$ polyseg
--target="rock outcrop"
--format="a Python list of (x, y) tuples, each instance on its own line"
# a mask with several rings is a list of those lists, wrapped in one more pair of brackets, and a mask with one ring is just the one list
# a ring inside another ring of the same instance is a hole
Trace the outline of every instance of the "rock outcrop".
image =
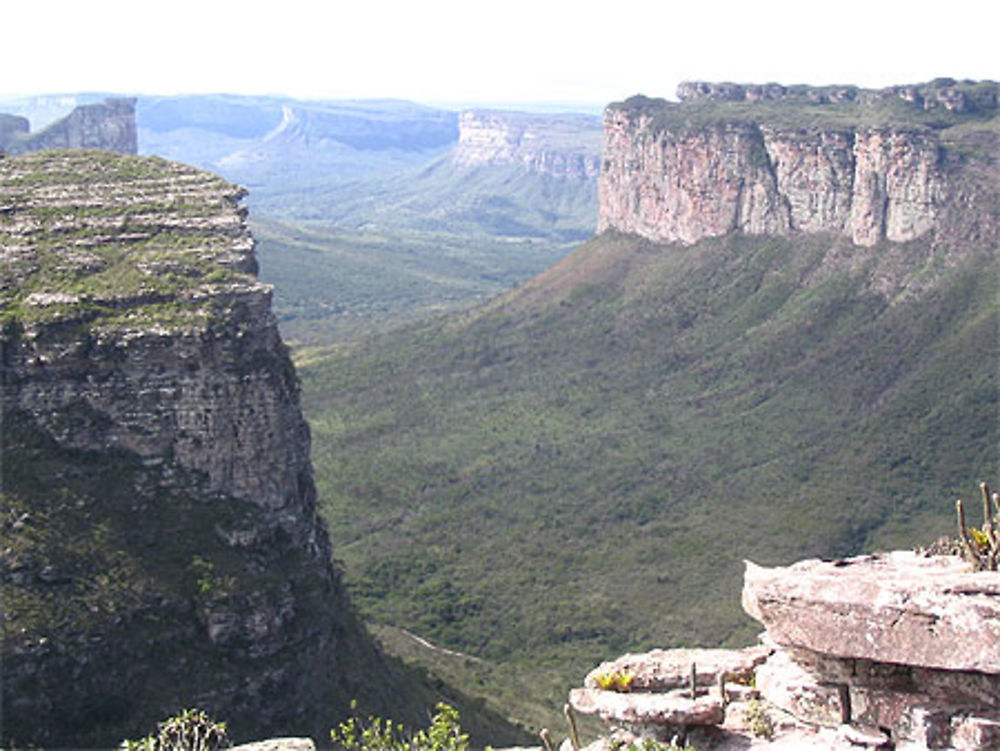
[(536, 173), (577, 180), (594, 180), (601, 172), (601, 126), (599, 118), (585, 115), (542, 115), (506, 111), (468, 110), (459, 115), (459, 140), (451, 158), (456, 165), (472, 167), (478, 166), (516, 165)]
[(0, 152), (9, 149), (9, 144), (26, 137), (29, 133), (30, 129), (30, 124), (27, 118), (15, 115), (0, 113)]
[(743, 594), (744, 609), (766, 627), (761, 646), (738, 650), (673, 650), (626, 656), (600, 666), (587, 677), (585, 687), (570, 692), (570, 705), (578, 712), (597, 715), (609, 725), (619, 742), (648, 736), (658, 740), (689, 739), (700, 749), (780, 748), (842, 750), (865, 748), (985, 750), (1000, 748), (1000, 663), (995, 648), (1000, 639), (1000, 574), (973, 571), (958, 557), (897, 552), (835, 561), (805, 561), (786, 568), (764, 569), (748, 563)]
[[(870, 247), (885, 241), (902, 243), (919, 238), (938, 228), (942, 215), (959, 202), (957, 184), (948, 180), (948, 126), (964, 123), (971, 117), (996, 117), (997, 84), (985, 83), (958, 89), (949, 86), (899, 87), (879, 93), (840, 88), (682, 84), (680, 105), (639, 97), (608, 107), (605, 116), (606, 141), (600, 186), (601, 204), (598, 231), (611, 230), (638, 234), (656, 241), (692, 244), (704, 238), (736, 232), (755, 234), (827, 233), (847, 238), (856, 245)], [(914, 114), (885, 112), (894, 101)], [(940, 102), (948, 122), (932, 121), (938, 110)]]
[(1000, 86), (993, 82), (958, 81), (941, 77), (925, 84), (892, 86), (882, 89), (868, 90), (853, 86), (816, 86), (798, 85), (786, 86), (775, 83), (755, 85), (693, 81), (680, 83), (677, 90), (677, 98), (686, 102), (706, 101), (743, 102), (775, 101), (803, 104), (825, 104), (853, 102), (869, 105), (899, 101), (926, 111), (942, 110), (959, 113), (978, 112), (992, 112), (998, 108)]
[(138, 153), (137, 132), (135, 110), (136, 98), (111, 98), (99, 103), (80, 105), (67, 115), (34, 134), (30, 132), (26, 118), (0, 114), (0, 150), (15, 154), (59, 148), (97, 149), (133, 155)]
[(228, 721), (236, 739), (293, 731), (322, 737), (354, 698), (378, 712), (406, 706), (397, 681), (356, 621), (331, 561), (328, 537), (316, 514), (308, 429), (301, 413), (297, 380), (270, 309), (271, 288), (256, 281), (253, 244), (240, 203), (243, 191), (217, 177), (169, 162), (88, 151), (59, 151), (0, 158), (0, 196), (4, 533), (0, 559), (0, 589), (3, 601), (3, 743), (106, 748), (136, 736), (182, 706), (197, 705)]

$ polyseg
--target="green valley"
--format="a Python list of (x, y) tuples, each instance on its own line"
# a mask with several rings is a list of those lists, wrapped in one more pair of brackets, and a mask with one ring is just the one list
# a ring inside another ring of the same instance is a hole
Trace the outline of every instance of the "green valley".
[[(535, 672), (540, 666), (572, 680), (602, 657), (655, 646), (749, 643), (757, 632), (738, 607), (743, 558), (766, 564), (926, 543), (952, 530), (952, 500), (998, 464), (998, 275), (993, 251), (970, 253), (958, 267), (928, 272), (929, 245), (914, 242), (902, 247), (911, 262), (905, 269), (886, 246), (854, 251), (846, 240), (820, 235), (788, 238), (729, 236), (682, 248), (608, 232), (590, 241), (544, 275), (472, 312), (420, 324), (299, 357), (321, 504), (354, 601), (369, 620), (410, 630), (442, 646)], [(911, 279), (931, 272), (940, 276), (932, 287), (917, 295), (885, 296), (869, 283), (891, 266)], [(849, 265), (831, 263), (846, 252), (864, 253)], [(559, 689), (552, 685), (551, 708), (561, 706)]]

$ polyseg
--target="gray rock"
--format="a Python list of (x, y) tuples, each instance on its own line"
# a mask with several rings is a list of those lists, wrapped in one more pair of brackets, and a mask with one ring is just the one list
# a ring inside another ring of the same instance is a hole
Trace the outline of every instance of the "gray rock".
[(316, 751), (316, 746), (314, 742), (311, 738), (301, 737), (287, 737), (283, 738), (276, 738), (239, 745), (231, 748), (230, 751)]
[(908, 551), (828, 562), (808, 560), (783, 568), (766, 569), (747, 563), (742, 602), (747, 613), (764, 624), (770, 637), (782, 647), (800, 647), (830, 656), (957, 671), (1000, 674), (1000, 654), (994, 646), (1000, 642), (1000, 574), (993, 572), (969, 572), (966, 563), (955, 557), (924, 557)]
[(601, 676), (628, 675), (632, 691), (686, 687), (690, 684), (691, 670), (694, 665), (697, 686), (717, 686), (720, 676), (729, 682), (749, 681), (756, 666), (765, 660), (772, 649), (763, 645), (739, 650), (713, 649), (689, 649), (657, 650), (636, 654), (627, 654), (615, 660), (603, 663), (588, 674), (584, 684), (587, 688), (599, 689)]
[(631, 728), (655, 728), (718, 724), (724, 720), (723, 701), (717, 694), (707, 694), (691, 699), (684, 690), (664, 693), (623, 693), (586, 688), (581, 688), (570, 691), (569, 702), (573, 709), (583, 714), (594, 714), (612, 726)]
[(70, 114), (35, 133), (28, 133), (27, 119), (6, 115), (0, 115), (0, 148), (15, 154), (59, 148), (75, 148), (96, 149), (134, 155), (138, 153), (137, 130), (135, 112), (136, 98), (112, 98), (99, 103), (78, 106)]

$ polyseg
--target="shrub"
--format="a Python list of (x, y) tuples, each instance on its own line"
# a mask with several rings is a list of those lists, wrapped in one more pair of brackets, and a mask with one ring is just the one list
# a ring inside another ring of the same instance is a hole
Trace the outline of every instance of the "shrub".
[(752, 698), (748, 703), (744, 713), (744, 718), (748, 728), (753, 736), (767, 740), (772, 740), (774, 733), (774, 727), (764, 702)]
[[(355, 717), (350, 718), (331, 731), (331, 740), (347, 751), (468, 751), (469, 737), (461, 731), (458, 711), (444, 703), (438, 703), (429, 727), (412, 734), (401, 724), (381, 718), (369, 716), (365, 721)], [(352, 710), (357, 704), (352, 702)]]
[(184, 709), (176, 715), (158, 724), (156, 736), (150, 735), (140, 740), (124, 740), (119, 747), (123, 751), (216, 751), (230, 746), (225, 724), (211, 720), (206, 713), (198, 709)]

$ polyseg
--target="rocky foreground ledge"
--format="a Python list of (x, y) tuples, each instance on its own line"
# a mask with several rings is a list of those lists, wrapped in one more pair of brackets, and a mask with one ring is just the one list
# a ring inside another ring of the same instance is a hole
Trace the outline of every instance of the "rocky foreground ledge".
[(760, 645), (740, 650), (659, 650), (602, 664), (587, 676), (584, 687), (570, 691), (569, 704), (577, 712), (601, 717), (611, 734), (588, 747), (591, 751), (619, 748), (644, 738), (692, 745), (701, 751), (759, 748), (763, 749), (1000, 749), (1000, 573), (974, 572), (958, 557), (898, 552), (832, 561), (807, 560), (788, 567), (766, 569), (748, 562), (743, 591), (744, 610), (766, 627)]

